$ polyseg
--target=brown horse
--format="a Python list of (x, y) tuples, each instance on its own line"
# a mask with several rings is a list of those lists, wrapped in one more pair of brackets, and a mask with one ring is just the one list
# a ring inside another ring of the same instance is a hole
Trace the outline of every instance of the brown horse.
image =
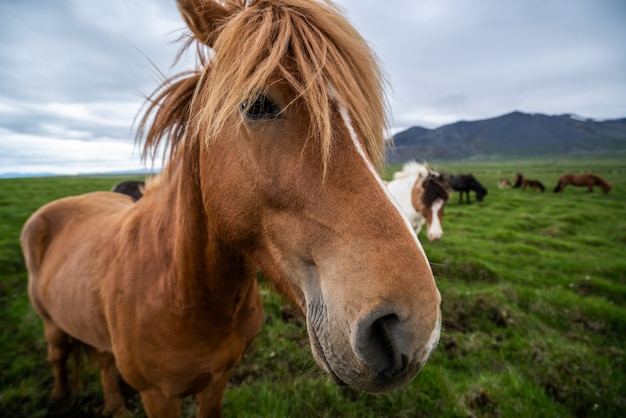
[(513, 188), (517, 188), (521, 187), (524, 192), (528, 188), (534, 190), (538, 190), (541, 192), (545, 192), (545, 187), (539, 180), (535, 180), (525, 179), (521, 173), (517, 173), (514, 180), (515, 184), (514, 184)]
[(61, 199), (39, 209), (25, 224), (21, 239), (29, 275), (29, 293), (33, 307), (42, 319), (55, 378), (53, 400), (60, 407), (71, 397), (65, 363), (71, 351), (83, 344), (95, 352), (100, 366), (106, 414), (128, 415), (116, 376), (116, 365), (124, 380), (139, 391), (148, 417), (179, 417), (182, 398), (195, 395), (198, 416), (220, 416), (222, 395), (231, 373), (259, 331), (263, 317), (256, 273), (259, 266), (278, 290), (289, 297), (305, 317), (313, 356), (337, 383), (375, 393), (393, 390), (413, 379), (437, 344), (440, 332), (440, 298), (428, 260), (407, 219), (393, 201), (374, 167), (383, 161), (385, 122), (382, 76), (370, 48), (331, 2), (296, 0), (178, 0), (178, 6), (195, 39), (212, 48), (211, 60), (200, 47), (200, 69), (169, 79), (152, 97), (139, 129), (146, 132), (144, 155), (163, 147), (170, 151), (162, 176), (148, 184), (143, 197), (135, 203), (119, 193), (101, 192)]
[(536, 180), (523, 179), (522, 184), (522, 190), (525, 191), (527, 187), (533, 190), (540, 190), (538, 191), (543, 192), (545, 191), (545, 187), (540, 181)]
[(522, 186), (523, 180), (523, 175), (520, 173), (516, 173), (516, 174), (514, 177), (513, 188), (519, 188)]
[(587, 187), (588, 192), (592, 192), (595, 185), (601, 188), (604, 194), (607, 194), (611, 189), (611, 185), (599, 176), (592, 173), (587, 174), (566, 174), (560, 177), (554, 191), (555, 193), (563, 191), (565, 187), (569, 185), (583, 187)]

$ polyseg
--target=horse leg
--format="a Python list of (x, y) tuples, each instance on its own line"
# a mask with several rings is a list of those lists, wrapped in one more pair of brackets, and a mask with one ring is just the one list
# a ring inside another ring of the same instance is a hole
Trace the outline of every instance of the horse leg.
[(197, 411), (196, 418), (218, 418), (222, 416), (222, 412), (221, 407), (223, 394), (231, 373), (225, 373), (221, 378), (221, 379), (213, 384), (208, 388), (196, 395)]
[(141, 391), (140, 394), (145, 411), (149, 418), (173, 418), (180, 417), (182, 400), (177, 397), (171, 397), (167, 396), (157, 389), (153, 388), (147, 390)]
[(112, 354), (104, 352), (98, 352), (98, 360), (100, 371), (105, 405), (103, 415), (108, 416), (112, 416), (116, 418), (127, 417), (131, 417), (132, 413), (126, 408), (120, 389), (115, 360)]
[(71, 344), (70, 337), (63, 331), (53, 323), (45, 319), (44, 324), (45, 337), (48, 344), (48, 360), (53, 370), (54, 378), (54, 386), (52, 396), (52, 401), (51, 412), (56, 415), (65, 413), (71, 408), (71, 390), (68, 383), (67, 362), (71, 349)]

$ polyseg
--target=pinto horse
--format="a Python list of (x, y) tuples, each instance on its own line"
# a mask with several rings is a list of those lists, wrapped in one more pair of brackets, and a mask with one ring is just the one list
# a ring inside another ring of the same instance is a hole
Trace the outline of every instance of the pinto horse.
[(601, 188), (604, 194), (608, 194), (611, 189), (611, 185), (598, 175), (591, 173), (586, 174), (566, 174), (560, 177), (554, 191), (555, 193), (563, 191), (565, 187), (569, 185), (583, 187), (587, 187), (588, 192), (593, 192), (593, 187), (597, 186)]
[(497, 183), (497, 187), (500, 189), (510, 189), (512, 185), (511, 186), (511, 182), (508, 179), (504, 178), (500, 178)]
[(62, 408), (71, 395), (65, 363), (72, 350), (84, 345), (94, 352), (100, 367), (106, 415), (128, 415), (118, 384), (116, 366), (125, 381), (138, 390), (148, 417), (179, 417), (182, 398), (195, 395), (198, 416), (220, 416), (223, 392), (231, 373), (260, 329), (264, 316), (255, 272), (260, 267), (279, 291), (289, 297), (305, 317), (313, 357), (336, 383), (375, 393), (391, 391), (411, 381), (437, 346), (441, 323), (440, 298), (428, 260), (408, 220), (389, 193), (375, 168), (383, 162), (386, 125), (382, 74), (369, 47), (332, 2), (293, 0), (178, 0), (178, 6), (194, 40), (213, 50), (198, 47), (198, 68), (168, 80), (150, 97), (138, 134), (145, 136), (144, 157), (166, 148), (168, 157), (161, 175), (147, 185), (144, 196), (135, 203), (118, 193), (99, 192), (57, 200), (34, 212), (23, 228), (21, 240), (29, 276), (29, 294), (33, 307), (43, 321), (54, 378), (53, 401)]
[(417, 235), (425, 222), (428, 239), (435, 242), (443, 236), (442, 221), (445, 206), (449, 198), (449, 194), (444, 185), (442, 177), (439, 173), (435, 172), (427, 165), (422, 165), (415, 162), (408, 162), (401, 171), (394, 173), (394, 180), (388, 183), (389, 190), (408, 217)]
[(467, 204), (471, 204), (470, 197), (470, 191), (474, 191), (476, 194), (476, 200), (481, 203), (488, 192), (478, 181), (472, 174), (467, 174), (465, 175), (450, 175), (447, 177), (447, 181), (451, 188), (456, 191), (459, 191), (459, 204), (462, 204), (464, 193), (465, 195)]
[(110, 191), (128, 195), (135, 201), (139, 200), (143, 196), (143, 192), (145, 189), (145, 181), (139, 181), (127, 180), (129, 181), (124, 181), (117, 184)]

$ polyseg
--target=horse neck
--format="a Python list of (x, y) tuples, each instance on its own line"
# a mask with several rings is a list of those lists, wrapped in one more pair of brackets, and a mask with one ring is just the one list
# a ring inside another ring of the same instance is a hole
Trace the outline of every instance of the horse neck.
[[(176, 307), (187, 310), (190, 306), (209, 305), (218, 316), (220, 311), (227, 316), (231, 316), (234, 303), (231, 299), (240, 299), (240, 293), (249, 289), (254, 279), (254, 270), (246, 263), (242, 254), (234, 251), (216, 237), (207, 221), (201, 193), (196, 162), (192, 159), (181, 160), (176, 163), (172, 163), (166, 170), (159, 184), (141, 199), (141, 210), (135, 220), (149, 237), (144, 237), (146, 241), (151, 240), (152, 244), (144, 262), (164, 262), (161, 270), (167, 272), (154, 279), (160, 280), (160, 289), (169, 296), (164, 298)], [(197, 156), (197, 153), (185, 153), (189, 156)]]
[(426, 209), (422, 201), (422, 195), (425, 191), (423, 185), (424, 179), (416, 175), (412, 177), (413, 185), (411, 192), (411, 201), (413, 206), (418, 213), (423, 216), (422, 212)]

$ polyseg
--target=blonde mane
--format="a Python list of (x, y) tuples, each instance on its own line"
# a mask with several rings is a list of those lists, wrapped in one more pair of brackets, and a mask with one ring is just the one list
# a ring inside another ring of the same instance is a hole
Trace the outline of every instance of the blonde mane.
[[(333, 102), (337, 97), (348, 112), (369, 157), (376, 166), (382, 166), (384, 159), (384, 135), (387, 128), (386, 105), (383, 90), (384, 79), (375, 56), (366, 43), (331, 1), (299, 0), (225, 0), (220, 2), (228, 12), (221, 24), (213, 25), (216, 31), (212, 59), (208, 61), (206, 49), (198, 48), (199, 68), (167, 79), (149, 98), (146, 111), (139, 124), (138, 139), (145, 135), (143, 157), (155, 156), (162, 142), (169, 151), (169, 160), (173, 158), (177, 147), (187, 133), (191, 140), (203, 139), (209, 144), (235, 115), (240, 115), (241, 104), (260, 95), (277, 76), (287, 82), (303, 103), (311, 118), (310, 138), (318, 142), (325, 167), (331, 157), (331, 147), (333, 135), (332, 111), (338, 104)], [(194, 39), (190, 39), (183, 48), (188, 47)], [(152, 115), (154, 120), (146, 133)]]

